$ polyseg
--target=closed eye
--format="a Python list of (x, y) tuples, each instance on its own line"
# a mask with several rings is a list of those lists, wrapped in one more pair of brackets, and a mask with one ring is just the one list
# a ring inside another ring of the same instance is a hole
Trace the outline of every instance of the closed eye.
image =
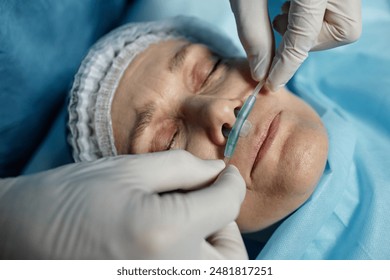
[(206, 78), (203, 82), (201, 86), (201, 88), (202, 88), (208, 85), (209, 84), (211, 79), (210, 79), (217, 69), (221, 62), (221, 58), (217, 59), (215, 65), (214, 63), (213, 67), (209, 73)]
[(173, 149), (176, 143), (176, 138), (178, 134), (178, 130), (176, 130), (171, 139), (168, 145), (167, 146), (166, 150), (170, 150)]
[(152, 152), (158, 152), (168, 150), (170, 150), (174, 148), (179, 144), (177, 140), (180, 132), (179, 126), (174, 122), (170, 119), (169, 119), (159, 122), (161, 123), (158, 128), (157, 128), (151, 141), (151, 143), (149, 151)]

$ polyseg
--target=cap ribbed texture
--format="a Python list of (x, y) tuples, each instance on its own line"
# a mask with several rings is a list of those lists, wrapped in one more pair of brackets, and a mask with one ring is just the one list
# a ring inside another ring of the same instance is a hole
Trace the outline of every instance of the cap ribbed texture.
[(104, 157), (117, 155), (113, 134), (111, 118), (111, 106), (114, 94), (125, 71), (134, 58), (152, 44), (167, 40), (183, 38), (194, 42), (205, 44), (217, 53), (225, 57), (239, 54), (238, 50), (229, 39), (205, 23), (194, 18), (184, 17), (177, 17), (168, 20), (142, 23), (129, 23), (118, 28), (104, 36), (92, 47), (83, 61), (75, 77), (70, 94), (68, 127), (70, 132), (68, 140), (73, 149), (72, 153), (75, 161), (89, 161)]

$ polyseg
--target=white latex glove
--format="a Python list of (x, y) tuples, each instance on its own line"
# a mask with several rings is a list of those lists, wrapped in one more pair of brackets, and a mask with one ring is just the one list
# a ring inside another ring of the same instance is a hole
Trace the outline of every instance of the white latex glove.
[[(184, 151), (171, 151), (169, 152), (140, 155), (124, 156), (68, 165), (38, 174), (2, 180), (0, 187), (0, 257), (8, 259), (18, 258), (27, 259), (201, 259), (211, 258), (246, 259), (247, 255), (237, 225), (233, 222), (237, 216), (245, 194), (245, 184), (237, 169), (231, 166), (222, 171), (225, 166), (223, 161), (203, 161)], [(183, 191), (172, 192), (179, 189)]]
[[(329, 49), (356, 41), (360, 36), (362, 28), (361, 11), (361, 0), (292, 0), (282, 6), (283, 14), (276, 17), (273, 23), (276, 30), (283, 35), (282, 41), (273, 59), (271, 67), (266, 64), (269, 60), (262, 57), (272, 52), (261, 50), (267, 42), (273, 41), (273, 37), (269, 32), (263, 33), (264, 27), (258, 25), (270, 26), (263, 21), (268, 20), (264, 10), (267, 0), (229, 0), (236, 16), (237, 25), (240, 38), (247, 53), (254, 79), (265, 82), (267, 87), (274, 91), (286, 84), (307, 57), (309, 51)], [(264, 69), (269, 70), (267, 78)]]
[(275, 45), (273, 32), (270, 21), (268, 11), (268, 0), (230, 0), (231, 7), (234, 14), (238, 33), (240, 40), (246, 52), (253, 78), (258, 81), (264, 83), (268, 73), (274, 54)]

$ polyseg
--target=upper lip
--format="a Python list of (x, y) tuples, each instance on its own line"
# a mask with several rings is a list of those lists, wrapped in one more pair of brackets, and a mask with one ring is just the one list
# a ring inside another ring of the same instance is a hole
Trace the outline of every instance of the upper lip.
[(251, 160), (251, 167), (252, 165), (251, 172), (250, 171), (251, 175), (255, 166), (257, 156), (261, 148), (265, 142), (265, 141), (269, 135), (270, 131), (270, 127), (275, 118), (279, 115), (280, 112), (276, 112), (268, 115), (270, 115), (270, 116), (265, 123), (264, 121), (262, 126), (260, 122), (260, 124), (255, 131), (254, 130), (255, 135), (260, 135), (259, 137), (255, 138), (253, 145), (251, 145), (252, 148), (250, 160)]

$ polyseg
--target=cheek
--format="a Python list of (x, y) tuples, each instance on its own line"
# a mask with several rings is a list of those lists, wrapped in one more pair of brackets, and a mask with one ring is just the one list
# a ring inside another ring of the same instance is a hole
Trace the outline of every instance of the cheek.
[(219, 147), (212, 142), (203, 130), (199, 130), (197, 131), (192, 131), (186, 134), (186, 144), (184, 149), (194, 155), (202, 159), (223, 159), (223, 153), (224, 147)]
[(288, 189), (298, 193), (304, 193), (313, 188), (317, 183), (324, 169), (326, 161), (328, 149), (328, 142), (326, 132), (321, 124), (311, 123), (301, 123), (300, 126), (295, 129), (286, 142), (282, 152), (283, 158), (280, 162), (278, 169), (282, 172), (281, 180), (283, 185), (288, 186)]
[(321, 175), (327, 158), (328, 144), (327, 133), (319, 118), (313, 115), (309, 117), (307, 114), (301, 115), (289, 112), (284, 112), (281, 117), (281, 128), (279, 128), (278, 135), (273, 144), (273, 146), (268, 152), (260, 166), (257, 168), (252, 180), (253, 189), (270, 197), (279, 195), (284, 192), (299, 191), (301, 188), (303, 192), (314, 186)]
[(326, 130), (320, 118), (315, 111), (300, 99), (293, 95), (289, 95), (284, 101), (285, 102), (286, 114), (285, 114), (287, 125), (284, 142), (280, 149), (279, 159), (277, 169), (280, 176), (278, 177), (279, 185), (287, 186), (287, 190), (299, 193), (304, 193), (312, 189), (317, 183), (323, 172), (327, 158), (328, 148), (328, 138)]

